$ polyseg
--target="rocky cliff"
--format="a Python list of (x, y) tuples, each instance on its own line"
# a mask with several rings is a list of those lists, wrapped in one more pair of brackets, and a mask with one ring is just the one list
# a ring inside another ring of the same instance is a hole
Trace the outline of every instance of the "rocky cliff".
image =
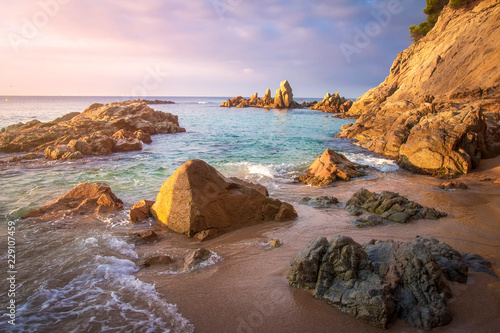
[(452, 177), (467, 173), (478, 165), (481, 159), (497, 156), (500, 152), (500, 0), (484, 0), (474, 2), (464, 8), (454, 9), (446, 6), (433, 29), (423, 38), (398, 55), (391, 68), (389, 76), (378, 86), (368, 91), (355, 102), (349, 111), (349, 115), (359, 117), (355, 124), (345, 126), (338, 136), (353, 139), (367, 149), (397, 160), (401, 166), (414, 171), (447, 177)]

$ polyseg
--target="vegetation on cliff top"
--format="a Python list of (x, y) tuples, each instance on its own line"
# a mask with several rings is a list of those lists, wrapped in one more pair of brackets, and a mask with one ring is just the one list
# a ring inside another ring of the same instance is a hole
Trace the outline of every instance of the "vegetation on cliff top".
[(425, 22), (421, 22), (417, 27), (417, 25), (413, 25), (409, 27), (410, 31), (410, 36), (415, 43), (417, 41), (423, 37), (433, 28), (437, 21), (444, 7), (449, 4), (450, 8), (459, 8), (469, 4), (473, 0), (426, 0), (426, 6), (422, 11), (427, 15), (427, 19)]

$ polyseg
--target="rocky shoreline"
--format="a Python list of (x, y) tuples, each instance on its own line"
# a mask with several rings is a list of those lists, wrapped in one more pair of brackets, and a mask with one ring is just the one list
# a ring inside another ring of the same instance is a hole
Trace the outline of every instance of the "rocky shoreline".
[[(500, 37), (500, 6), (496, 0), (474, 2), (473, 7), (466, 9), (453, 9), (446, 5), (435, 26), (428, 35), (398, 55), (391, 68), (389, 76), (379, 86), (372, 89), (356, 100), (347, 114), (358, 118), (355, 124), (346, 125), (336, 137), (352, 139), (364, 148), (397, 161), (400, 166), (411, 171), (447, 178), (451, 178), (466, 174), (479, 165), (481, 159), (492, 158), (500, 154), (500, 87), (498, 73), (498, 60), (496, 56), (500, 51), (498, 41)], [(473, 40), (481, 40), (481, 47), (474, 44)]]

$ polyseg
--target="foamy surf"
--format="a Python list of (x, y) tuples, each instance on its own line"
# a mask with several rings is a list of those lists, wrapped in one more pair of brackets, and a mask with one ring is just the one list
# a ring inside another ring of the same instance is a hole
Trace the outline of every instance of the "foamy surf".
[[(69, 236), (60, 234), (54, 241), (62, 241), (57, 251), (51, 251), (45, 246), (39, 246), (40, 260), (47, 258), (47, 265), (37, 272), (41, 276), (35, 277), (26, 291), (26, 298), (19, 302), (15, 332), (102, 332), (106, 331), (119, 332), (194, 332), (194, 326), (179, 313), (176, 306), (167, 302), (156, 290), (154, 285), (139, 280), (134, 275), (140, 268), (130, 259), (137, 259), (134, 245), (126, 242), (122, 239), (109, 234), (103, 234), (74, 238), (72, 242), (68, 242)], [(78, 259), (71, 255), (61, 256), (62, 252), (78, 254)], [(28, 248), (25, 253), (36, 251), (36, 248)], [(5, 328), (2, 324), (0, 331)], [(58, 257), (48, 258), (52, 255)]]

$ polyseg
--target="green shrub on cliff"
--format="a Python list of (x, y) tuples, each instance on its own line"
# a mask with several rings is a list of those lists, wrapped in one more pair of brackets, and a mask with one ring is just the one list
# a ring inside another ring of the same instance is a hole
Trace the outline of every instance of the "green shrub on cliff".
[(423, 37), (433, 28), (437, 21), (444, 7), (449, 3), (451, 8), (459, 8), (468, 4), (473, 0), (426, 0), (426, 6), (423, 11), (427, 15), (427, 19), (425, 22), (421, 22), (417, 27), (417, 25), (413, 25), (409, 27), (410, 31), (410, 35), (414, 43)]

